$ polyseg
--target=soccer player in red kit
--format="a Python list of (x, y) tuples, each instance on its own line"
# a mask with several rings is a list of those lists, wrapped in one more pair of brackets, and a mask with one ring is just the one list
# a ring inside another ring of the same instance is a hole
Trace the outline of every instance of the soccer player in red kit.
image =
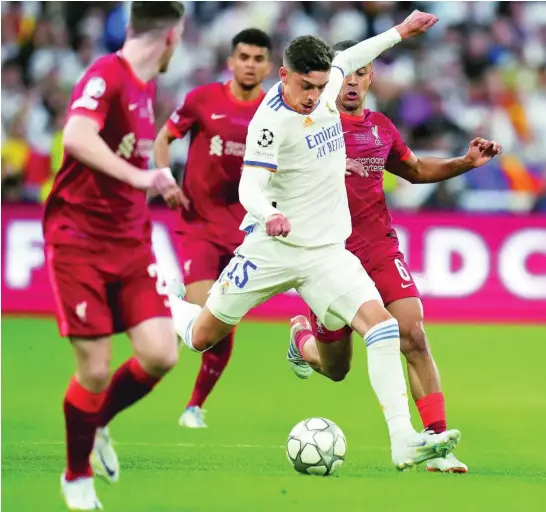
[[(271, 41), (268, 35), (260, 30), (251, 28), (242, 31), (232, 39), (232, 54), (228, 59), (228, 65), (233, 74), (233, 79), (226, 83), (212, 83), (190, 91), (182, 104), (172, 115), (158, 135), (154, 149), (155, 164), (159, 166), (169, 166), (169, 143), (191, 132), (191, 139), (182, 188), (185, 198), (179, 229), (181, 246), (184, 259), (181, 263), (189, 302), (203, 306), (212, 285), (233, 256), (233, 251), (243, 242), (244, 234), (239, 228), (245, 213), (239, 201), (238, 190), (242, 167), (248, 126), (264, 96), (262, 81), (271, 71)], [(192, 395), (179, 421), (179, 425), (194, 428), (205, 428), (202, 406), (227, 365), (232, 351), (234, 334), (232, 331), (223, 341), (202, 355), (202, 362)]]
[[(357, 256), (376, 285), (388, 310), (399, 323), (402, 351), (407, 360), (411, 391), (425, 427), (437, 433), (447, 430), (444, 400), (437, 367), (430, 351), (423, 325), (423, 309), (419, 294), (403, 255), (399, 249), (397, 234), (392, 226), (383, 191), (383, 169), (415, 183), (433, 183), (449, 179), (481, 166), (501, 152), (501, 147), (494, 142), (479, 138), (472, 141), (468, 153), (461, 158), (443, 159), (429, 157), (419, 158), (407, 147), (397, 129), (387, 117), (378, 112), (372, 112), (364, 108), (365, 97), (372, 80), (372, 64), (346, 77), (337, 102), (341, 117), (349, 168), (359, 168), (367, 175), (363, 177), (356, 173), (347, 174), (346, 183), (353, 230), (346, 244), (347, 249)], [(305, 316), (298, 316), (291, 320), (291, 339), (287, 356), (297, 376), (305, 379), (309, 374), (310, 367), (334, 380), (342, 380), (349, 370), (352, 351), (351, 329), (347, 327), (332, 333), (319, 323), (315, 314), (310, 311), (310, 322)], [(434, 471), (466, 473), (469, 469), (451, 453), (447, 458), (428, 460), (427, 470)], [(316, 341), (337, 344), (342, 363), (334, 368), (325, 368), (321, 362)], [(345, 41), (334, 45), (334, 51), (342, 51), (355, 45), (354, 41)]]
[[(183, 31), (183, 5), (178, 2), (132, 2), (126, 42), (119, 52), (101, 58), (91, 65), (74, 88), (63, 133), (64, 159), (46, 203), (43, 221), (46, 259), (56, 303), (60, 333), (70, 339), (76, 359), (76, 372), (69, 385), (64, 400), (67, 453), (67, 466), (61, 481), (64, 498), (69, 510), (94, 510), (103, 508), (94, 489), (93, 470), (111, 482), (119, 479), (119, 464), (105, 426), (120, 412), (145, 396), (177, 362), (178, 349), (164, 282), (158, 272), (151, 244), (151, 227), (147, 204), (147, 192), (168, 195), (173, 206), (182, 206), (182, 196), (169, 169), (147, 169), (155, 132), (153, 104), (156, 89), (153, 79), (166, 69)], [(110, 377), (111, 334), (128, 332), (135, 354)]]

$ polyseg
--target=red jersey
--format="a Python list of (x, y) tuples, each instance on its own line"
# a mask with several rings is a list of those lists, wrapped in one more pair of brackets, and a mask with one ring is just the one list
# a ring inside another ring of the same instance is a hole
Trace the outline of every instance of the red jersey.
[(363, 165), (369, 176), (364, 178), (353, 174), (346, 178), (347, 193), (352, 222), (352, 233), (347, 242), (347, 249), (368, 261), (377, 261), (385, 257), (385, 252), (398, 251), (398, 240), (395, 232), (391, 225), (391, 217), (388, 211), (383, 190), (383, 171), (397, 161), (402, 161), (410, 157), (411, 151), (407, 146), (393, 123), (384, 114), (365, 110), (363, 116), (359, 117), (341, 114), (342, 125), (345, 138), (347, 157), (357, 161)]
[[(43, 223), (46, 243), (61, 244), (74, 244), (79, 242), (88, 245), (89, 241), (103, 240), (135, 242), (149, 241), (151, 232), (146, 192), (86, 166), (69, 154), (65, 154), (61, 168), (56, 176), (52, 190), (46, 202)], [(147, 169), (155, 135), (155, 126), (153, 106), (156, 87), (154, 82), (142, 83), (119, 52), (98, 59), (86, 72), (73, 89), (67, 118), (73, 115), (88, 116), (98, 121), (101, 128), (99, 134), (112, 151), (143, 171)]]
[(184, 234), (193, 234), (230, 248), (238, 246), (244, 238), (244, 233), (240, 231), (239, 227), (246, 212), (239, 201), (238, 190), (242, 169), (248, 125), (265, 95), (263, 91), (256, 100), (248, 102), (240, 101), (232, 95), (228, 84), (212, 83), (195, 89), (188, 93), (183, 103), (172, 115), (167, 124), (168, 130), (172, 136), (180, 138), (190, 131), (191, 139), (182, 188), (191, 203), (189, 210), (182, 209), (180, 231)]

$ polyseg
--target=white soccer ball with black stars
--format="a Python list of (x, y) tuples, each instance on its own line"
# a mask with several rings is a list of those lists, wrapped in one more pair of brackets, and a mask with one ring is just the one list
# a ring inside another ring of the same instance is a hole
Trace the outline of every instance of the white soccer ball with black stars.
[(345, 436), (341, 429), (333, 422), (324, 418), (309, 418), (298, 423), (292, 430), (289, 435), (286, 448), (287, 455), (295, 470), (303, 474), (327, 476), (336, 472), (343, 464), (345, 459), (347, 444)]

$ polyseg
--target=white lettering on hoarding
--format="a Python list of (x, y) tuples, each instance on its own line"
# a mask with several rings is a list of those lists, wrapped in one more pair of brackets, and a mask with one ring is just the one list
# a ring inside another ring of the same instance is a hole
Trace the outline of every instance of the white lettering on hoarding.
[(15, 289), (26, 289), (30, 287), (32, 282), (32, 272), (44, 266), (45, 260), (43, 246), (43, 242), (42, 227), (40, 222), (35, 220), (14, 220), (8, 224), (5, 243), (6, 245), (3, 250), (3, 255), (5, 259), (5, 270), (3, 278), (8, 288)]
[[(400, 248), (410, 267), (420, 265), (422, 273), (411, 272), (423, 296), (442, 298), (461, 298), (468, 297), (481, 290), (497, 268), (498, 278), (507, 292), (516, 297), (529, 300), (546, 300), (546, 273), (532, 273), (527, 266), (528, 261), (533, 255), (546, 256), (546, 230), (539, 228), (530, 228), (517, 230), (506, 236), (497, 254), (491, 252), (484, 237), (469, 229), (450, 227), (433, 227), (427, 230), (420, 241), (414, 239), (407, 228), (397, 227)], [(6, 287), (13, 290), (28, 290), (32, 285), (33, 273), (43, 268), (45, 264), (41, 223), (37, 220), (17, 220), (7, 222), (3, 249), (4, 263), (3, 282)], [(167, 281), (181, 277), (178, 254), (174, 244), (174, 236), (165, 222), (154, 222), (152, 238), (157, 262)], [(409, 255), (421, 252), (414, 244), (422, 244), (422, 261), (410, 261)], [(453, 267), (454, 257), (459, 260), (459, 266)]]
[(546, 299), (546, 274), (538, 275), (530, 273), (526, 267), (527, 259), (533, 254), (540, 254), (546, 257), (546, 229), (525, 229), (514, 233), (505, 240), (499, 252), (499, 262), (498, 266), (499, 276), (503, 284), (512, 294), (525, 299)]
[[(8, 224), (4, 251), (5, 263), (4, 281), (7, 287), (14, 290), (23, 290), (29, 288), (32, 283), (32, 272), (41, 269), (45, 264), (42, 229), (41, 223), (36, 220), (14, 220)], [(167, 228), (163, 223), (154, 223), (153, 227), (152, 238), (155, 256), (165, 278), (169, 280), (180, 278), (180, 270), (178, 264), (178, 259)]]
[[(454, 228), (432, 228), (426, 232), (424, 243), (424, 258), (423, 265), (425, 271), (422, 294), (438, 297), (465, 297), (477, 292), (482, 288), (490, 272), (490, 265), (487, 245), (479, 235), (466, 229)], [(452, 267), (453, 258), (457, 256), (461, 259), (461, 265), (455, 271)]]

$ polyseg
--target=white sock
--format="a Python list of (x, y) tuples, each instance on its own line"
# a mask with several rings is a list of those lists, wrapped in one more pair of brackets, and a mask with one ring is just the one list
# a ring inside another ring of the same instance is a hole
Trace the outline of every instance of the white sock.
[(194, 321), (202, 310), (200, 306), (188, 302), (173, 294), (169, 294), (169, 299), (173, 320), (175, 331), (182, 340), (184, 344), (192, 350), (198, 352), (194, 347), (192, 343), (192, 337)]
[(400, 355), (400, 341), (398, 323), (394, 318), (376, 325), (368, 331), (364, 337), (368, 354), (368, 371), (371, 384), (382, 408), (387, 423), (391, 441), (396, 437), (404, 438), (414, 431), (411, 423), (408, 402), (406, 382), (404, 376)]

